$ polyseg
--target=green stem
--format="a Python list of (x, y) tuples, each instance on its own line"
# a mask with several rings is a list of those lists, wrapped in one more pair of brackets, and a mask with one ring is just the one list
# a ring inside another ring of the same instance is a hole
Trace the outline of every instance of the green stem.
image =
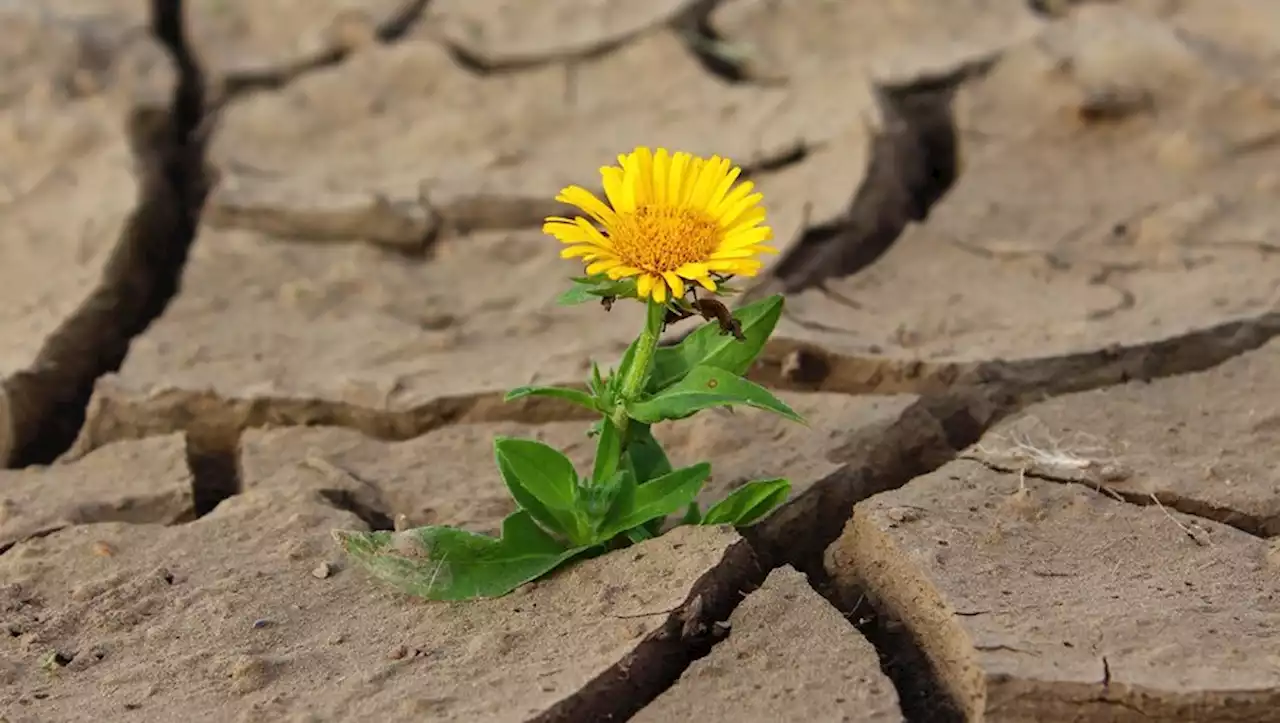
[(621, 382), (619, 390), (619, 398), (611, 416), (613, 422), (625, 444), (626, 434), (629, 418), (626, 412), (626, 404), (639, 397), (649, 376), (666, 312), (665, 305), (651, 300), (647, 304), (647, 313), (645, 326), (637, 341), (632, 362)]

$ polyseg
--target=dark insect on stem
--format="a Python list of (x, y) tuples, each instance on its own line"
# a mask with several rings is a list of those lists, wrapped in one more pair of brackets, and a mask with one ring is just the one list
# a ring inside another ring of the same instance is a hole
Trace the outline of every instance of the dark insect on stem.
[(722, 303), (714, 299), (705, 298), (692, 301), (692, 307), (708, 321), (718, 321), (722, 334), (731, 334), (739, 341), (745, 341), (745, 336), (742, 331), (739, 321), (733, 317), (729, 309)]
[(668, 307), (663, 322), (663, 329), (670, 325), (691, 317), (696, 313), (692, 310), (688, 310), (682, 307)]

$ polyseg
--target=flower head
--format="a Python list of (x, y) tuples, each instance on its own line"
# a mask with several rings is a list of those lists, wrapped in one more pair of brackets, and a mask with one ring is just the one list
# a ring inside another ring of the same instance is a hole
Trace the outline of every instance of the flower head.
[(763, 264), (754, 257), (777, 250), (762, 244), (772, 238), (772, 230), (764, 225), (765, 211), (751, 181), (734, 185), (742, 170), (716, 155), (706, 160), (686, 153), (641, 147), (619, 157), (619, 165), (600, 168), (607, 204), (581, 186), (568, 186), (556, 197), (558, 201), (580, 207), (589, 218), (547, 217), (543, 231), (567, 245), (560, 255), (564, 258), (582, 258), (589, 276), (602, 273), (614, 280), (635, 277), (638, 297), (660, 302), (685, 296), (686, 282), (696, 282), (711, 292), (717, 288), (713, 276), (755, 276)]

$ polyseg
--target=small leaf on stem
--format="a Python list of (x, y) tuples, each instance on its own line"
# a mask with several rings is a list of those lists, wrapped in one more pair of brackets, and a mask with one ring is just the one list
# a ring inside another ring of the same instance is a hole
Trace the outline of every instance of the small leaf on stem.
[(655, 353), (654, 368), (646, 388), (652, 394), (676, 383), (695, 366), (712, 366), (741, 375), (746, 373), (763, 348), (779, 319), (783, 308), (783, 296), (775, 295), (747, 305), (731, 314), (739, 323), (745, 340), (741, 341), (723, 333), (717, 324), (705, 324), (694, 331), (675, 346), (661, 347)]
[(504, 402), (509, 402), (525, 397), (538, 396), (562, 399), (595, 411), (599, 411), (599, 407), (595, 398), (590, 394), (581, 390), (563, 387), (545, 386), (524, 386), (510, 390), (504, 398)]
[(650, 424), (665, 420), (683, 419), (702, 409), (725, 406), (744, 405), (774, 412), (793, 421), (805, 423), (798, 414), (766, 389), (727, 370), (708, 366), (697, 366), (690, 370), (679, 382), (649, 398), (628, 405), (627, 412), (633, 419)]

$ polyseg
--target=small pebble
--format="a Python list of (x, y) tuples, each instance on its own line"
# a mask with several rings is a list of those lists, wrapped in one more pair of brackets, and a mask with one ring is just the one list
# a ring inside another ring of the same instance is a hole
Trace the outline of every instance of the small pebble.
[(325, 579), (332, 574), (332, 568), (329, 562), (320, 562), (311, 572), (311, 574), (318, 579)]
[(104, 541), (95, 541), (92, 546), (92, 551), (95, 556), (104, 557), (109, 557), (114, 555), (115, 551), (113, 547)]
[(397, 660), (402, 659), (407, 656), (408, 652), (407, 646), (399, 645), (394, 648), (388, 653), (387, 657), (392, 660)]
[(266, 619), (256, 619), (252, 624), (253, 629), (261, 629), (267, 627), (272, 624), (270, 620)]

